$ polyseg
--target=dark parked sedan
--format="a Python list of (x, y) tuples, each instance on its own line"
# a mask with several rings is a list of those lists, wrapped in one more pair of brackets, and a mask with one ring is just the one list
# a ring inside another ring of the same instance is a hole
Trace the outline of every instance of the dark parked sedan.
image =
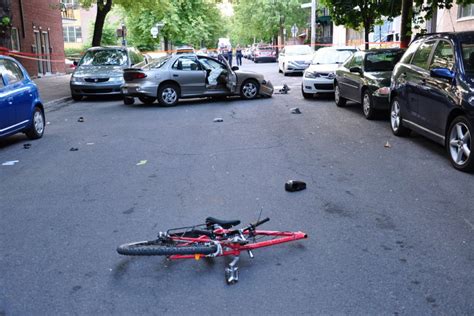
[(30, 79), (25, 69), (15, 59), (8, 57), (0, 56), (0, 137), (6, 136), (21, 132), (25, 133), (30, 139), (36, 139), (43, 136), (45, 124), (44, 109), (35, 83)]
[(373, 50), (357, 52), (340, 67), (336, 72), (336, 78), (334, 84), (336, 105), (340, 107), (344, 106), (347, 100), (351, 100), (363, 105), (363, 113), (367, 119), (373, 119), (378, 110), (389, 110), (389, 102), (388, 98), (390, 90), (390, 79), (394, 66), (400, 59), (403, 54), (403, 50), (399, 49), (380, 49), (378, 50)]
[(394, 69), (391, 84), (391, 127), (394, 134), (398, 136), (407, 136), (411, 129), (445, 146), (453, 166), (457, 169), (463, 171), (469, 171), (474, 170), (474, 165), (472, 137), (474, 130), (474, 32), (468, 32), (428, 34), (418, 38), (412, 43), (400, 62)]

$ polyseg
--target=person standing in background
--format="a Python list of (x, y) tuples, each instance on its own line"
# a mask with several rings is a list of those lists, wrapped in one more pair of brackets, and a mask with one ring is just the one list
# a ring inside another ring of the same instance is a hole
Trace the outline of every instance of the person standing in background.
[(228, 49), (228, 55), (227, 57), (229, 65), (232, 67), (232, 56), (233, 58), (232, 53), (233, 55), (232, 51), (232, 48), (229, 44)]
[(242, 49), (239, 43), (236, 48), (236, 60), (237, 66), (241, 66), (242, 64), (242, 58), (243, 54), (242, 53)]

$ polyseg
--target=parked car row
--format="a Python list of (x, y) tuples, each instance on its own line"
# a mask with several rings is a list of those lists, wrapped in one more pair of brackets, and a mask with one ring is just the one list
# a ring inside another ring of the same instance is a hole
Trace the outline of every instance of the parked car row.
[(275, 48), (271, 45), (267, 44), (255, 44), (250, 47), (243, 49), (242, 53), (243, 57), (251, 60), (255, 62), (255, 63), (264, 62), (275, 62), (277, 61), (277, 57)]
[[(407, 136), (414, 131), (444, 146), (454, 168), (463, 171), (474, 171), (474, 157), (472, 153), (472, 136), (474, 132), (474, 32), (470, 32), (425, 34), (417, 37), (406, 51), (396, 48), (351, 52), (350, 58), (344, 57), (344, 48), (321, 49), (316, 53), (311, 66), (304, 73), (302, 83), (302, 94), (306, 99), (317, 93), (331, 92), (333, 87), (336, 106), (343, 107), (349, 99), (361, 104), (364, 116), (368, 119), (373, 119), (380, 110), (390, 111), (390, 127), (395, 136)], [(340, 60), (347, 58), (340, 66)]]

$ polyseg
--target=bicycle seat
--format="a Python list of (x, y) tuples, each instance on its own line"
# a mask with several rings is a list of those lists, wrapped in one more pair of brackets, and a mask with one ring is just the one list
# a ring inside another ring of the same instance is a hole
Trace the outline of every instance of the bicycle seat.
[(240, 220), (223, 220), (217, 219), (213, 217), (207, 217), (206, 220), (206, 224), (209, 225), (217, 224), (218, 225), (225, 229), (228, 229), (232, 227), (240, 224)]

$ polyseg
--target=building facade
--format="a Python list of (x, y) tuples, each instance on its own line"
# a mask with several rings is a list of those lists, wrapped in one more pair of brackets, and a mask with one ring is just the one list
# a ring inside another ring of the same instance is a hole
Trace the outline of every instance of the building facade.
[(62, 32), (62, 26), (60, 6), (59, 0), (8, 0), (11, 18), (10, 41), (9, 46), (10, 54), (21, 62), (32, 77), (42, 76), (48, 74), (65, 72), (64, 53), (64, 46)]
[(64, 45), (65, 49), (78, 49), (83, 48), (84, 44), (90, 43), (89, 42), (92, 37), (93, 27), (93, 23), (95, 20), (97, 12), (97, 8), (95, 4), (88, 8), (82, 8), (79, 4), (79, 0), (61, 0), (62, 12), (62, 21)]

